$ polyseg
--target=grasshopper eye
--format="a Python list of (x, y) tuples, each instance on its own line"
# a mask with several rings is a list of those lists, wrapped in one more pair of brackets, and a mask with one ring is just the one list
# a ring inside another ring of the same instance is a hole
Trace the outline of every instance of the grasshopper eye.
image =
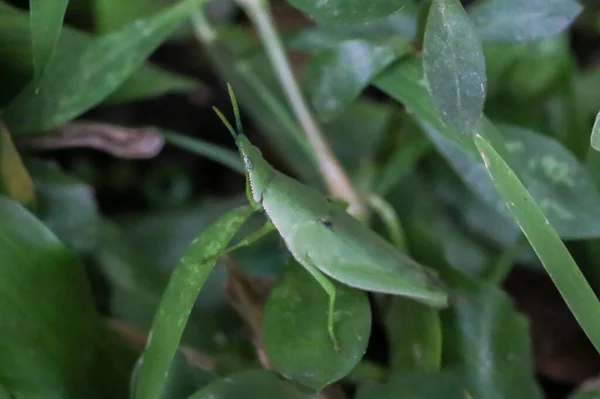
[(321, 220), (321, 223), (326, 227), (331, 230), (332, 228), (333, 230), (333, 222), (329, 220)]
[(245, 168), (248, 172), (252, 171), (254, 167), (253, 168), (253, 164), (250, 158), (246, 156), (244, 156), (244, 160)]

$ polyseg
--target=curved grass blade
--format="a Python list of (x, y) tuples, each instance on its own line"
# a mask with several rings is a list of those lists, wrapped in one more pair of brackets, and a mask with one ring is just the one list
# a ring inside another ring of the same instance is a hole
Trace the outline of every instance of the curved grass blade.
[(244, 166), (237, 152), (233, 151), (212, 143), (196, 138), (194, 138), (169, 131), (161, 131), (162, 135), (168, 143), (182, 149), (207, 158), (241, 174), (245, 174)]
[(600, 151), (600, 111), (597, 115), (595, 122), (593, 126), (592, 132), (590, 140), (591, 147), (597, 151)]
[(174, 271), (164, 292), (161, 302), (154, 318), (145, 349), (139, 360), (135, 375), (134, 388), (132, 398), (137, 399), (158, 399), (162, 397), (162, 392), (166, 382), (170, 365), (176, 352), (185, 326), (191, 310), (200, 290), (207, 278), (218, 257), (242, 225), (254, 211), (253, 207), (245, 205), (234, 209), (227, 213), (212, 224), (195, 239), (187, 250)]
[(36, 83), (39, 80), (54, 53), (60, 34), (66, 9), (68, 4), (68, 0), (30, 0), (30, 16), (31, 36), (33, 63)]
[(495, 186), (536, 253), (575, 317), (599, 353), (600, 351), (600, 303), (598, 299), (558, 235), (534, 200), (515, 174), (502, 158), (486, 140), (477, 134), (474, 141)]

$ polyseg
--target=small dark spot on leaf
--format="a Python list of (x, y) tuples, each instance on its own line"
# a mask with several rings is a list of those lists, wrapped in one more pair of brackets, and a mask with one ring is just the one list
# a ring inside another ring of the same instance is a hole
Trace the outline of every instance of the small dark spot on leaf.
[(333, 222), (332, 222), (328, 220), (322, 220), (323, 225), (329, 229), (332, 229), (333, 227)]

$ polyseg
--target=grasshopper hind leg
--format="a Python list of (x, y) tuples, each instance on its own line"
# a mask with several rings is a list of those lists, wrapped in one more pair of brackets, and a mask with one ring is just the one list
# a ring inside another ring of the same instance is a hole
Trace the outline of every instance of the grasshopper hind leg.
[(335, 332), (335, 309), (336, 289), (333, 283), (321, 272), (318, 269), (310, 260), (310, 258), (305, 256), (298, 260), (306, 270), (310, 273), (326, 292), (329, 297), (329, 305), (328, 312), (327, 329), (333, 344), (334, 351), (338, 353), (341, 349)]

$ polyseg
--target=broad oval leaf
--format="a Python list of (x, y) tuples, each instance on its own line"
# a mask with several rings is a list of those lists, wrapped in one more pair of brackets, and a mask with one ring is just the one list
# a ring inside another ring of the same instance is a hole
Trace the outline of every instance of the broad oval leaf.
[(213, 223), (198, 236), (189, 246), (172, 274), (154, 318), (145, 349), (138, 362), (133, 398), (147, 399), (152, 398), (161, 398), (171, 363), (179, 345), (184, 328), (199, 292), (211, 271), (214, 264), (229, 242), (254, 211), (251, 206), (241, 206), (230, 211)]
[(390, 368), (395, 371), (434, 371), (440, 369), (442, 353), (442, 334), (440, 320), (438, 311), (413, 301), (398, 297), (394, 297), (386, 315), (387, 334), (390, 347)]
[(600, 111), (597, 115), (593, 126), (591, 135), (590, 140), (591, 147), (597, 151), (600, 151)]
[(332, 281), (336, 286), (335, 319), (335, 331), (341, 350), (336, 353), (327, 330), (327, 324), (329, 297), (316, 280), (299, 263), (291, 262), (284, 277), (274, 289), (266, 305), (263, 324), (264, 343), (267, 354), (274, 368), (287, 378), (317, 390), (347, 375), (363, 357), (369, 340), (371, 325), (371, 315), (369, 302), (366, 293)]
[(79, 41), (79, 45), (68, 47), (59, 42), (59, 47), (38, 84), (31, 83), (20, 93), (6, 109), (3, 116), (10, 129), (16, 133), (27, 133), (51, 129), (79, 115), (100, 102), (116, 89), (143, 64), (146, 59), (162, 42), (177, 24), (203, 0), (186, 0), (150, 18), (138, 20), (117, 31), (88, 42)]
[(282, 380), (275, 372), (263, 370), (251, 370), (229, 376), (216, 381), (194, 394), (188, 399), (238, 399), (242, 398), (247, 399), (309, 399), (314, 398), (312, 394), (303, 393), (290, 382)]
[(384, 383), (367, 384), (359, 389), (355, 399), (462, 399), (467, 399), (465, 392), (460, 376), (455, 373), (446, 371), (437, 373), (431, 372), (418, 372), (399, 373), (392, 375), (390, 379)]
[[(16, 397), (44, 397), (55, 398), (78, 397), (92, 397), (97, 393), (92, 385), (93, 378), (97, 378), (93, 370), (98, 342), (103, 332), (103, 327), (94, 306), (83, 266), (39, 220), (17, 203), (0, 196), (0, 271), (3, 277), (0, 281), (0, 318), (3, 329), (0, 339), (0, 351), (5, 355), (0, 358), (0, 378), (7, 389)], [(115, 397), (121, 397), (122, 392), (115, 392)]]
[(423, 44), (423, 64), (426, 80), (434, 102), (442, 120), (456, 129), (460, 133), (469, 132), (482, 114), (486, 91), (486, 78), (485, 61), (482, 48), (471, 21), (458, 0), (434, 0), (430, 9)]
[(527, 238), (576, 319), (596, 349), (600, 353), (600, 303), (582, 273), (558, 235), (536, 202), (511, 169), (502, 158), (486, 140), (477, 135), (474, 139), (492, 181), (516, 221)]
[(30, 0), (30, 14), (33, 63), (35, 71), (35, 79), (38, 80), (52, 57), (60, 34), (64, 16), (68, 4), (68, 0)]
[(335, 118), (353, 101), (357, 98), (373, 77), (395, 60), (411, 50), (409, 42), (403, 39), (395, 38), (381, 40), (350, 39), (339, 42), (335, 47), (321, 51), (314, 55), (305, 72), (304, 79), (312, 106), (315, 112), (321, 120), (328, 121)]
[(454, 306), (442, 313), (444, 345), (444, 366), (463, 372), (465, 389), (475, 398), (503, 399), (520, 397), (532, 399), (542, 399), (541, 391), (537, 385), (533, 371), (533, 365), (527, 321), (513, 309), (508, 298), (502, 291), (491, 285), (473, 282), (455, 292), (453, 299)]
[(498, 41), (526, 41), (555, 35), (566, 29), (581, 12), (583, 8), (576, 0), (485, 0), (476, 3), (468, 9), (471, 18), (481, 40)]
[(315, 21), (326, 24), (343, 25), (356, 25), (379, 19), (389, 15), (399, 10), (405, 6), (408, 1), (402, 0), (370, 0), (366, 2), (363, 0), (287, 0), (290, 4), (302, 11)]

